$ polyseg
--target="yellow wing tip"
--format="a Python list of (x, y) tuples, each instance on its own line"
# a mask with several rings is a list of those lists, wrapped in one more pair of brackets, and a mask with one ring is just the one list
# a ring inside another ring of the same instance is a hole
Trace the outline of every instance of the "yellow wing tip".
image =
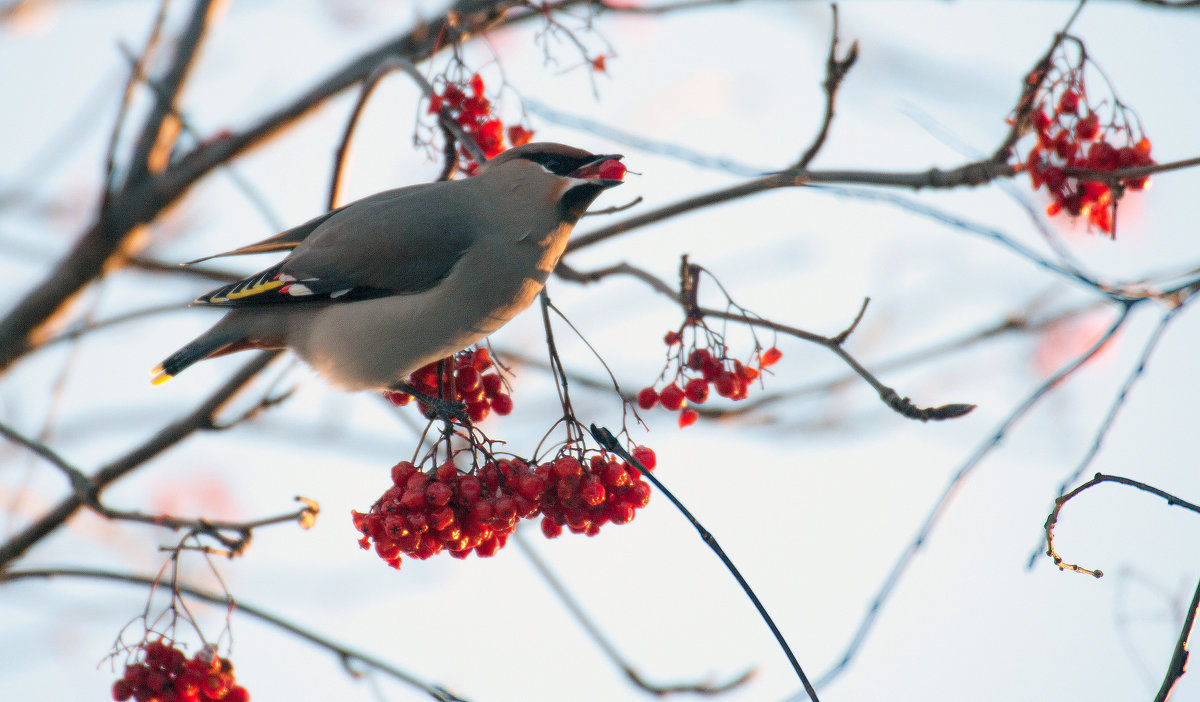
[(152, 385), (157, 386), (165, 383), (173, 378), (174, 376), (165, 372), (160, 364), (152, 372), (156, 373), (152, 380)]

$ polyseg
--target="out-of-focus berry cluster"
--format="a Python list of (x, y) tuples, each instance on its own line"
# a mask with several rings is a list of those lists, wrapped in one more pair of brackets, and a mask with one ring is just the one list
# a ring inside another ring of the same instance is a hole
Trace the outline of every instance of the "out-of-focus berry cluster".
[(142, 662), (126, 665), (123, 676), (112, 685), (112, 697), (117, 702), (134, 699), (138, 702), (246, 702), (250, 699), (247, 690), (236, 684), (231, 661), (215, 655), (208, 649), (201, 650), (190, 659), (179, 649), (161, 640), (145, 642), (139, 649)]
[(1084, 79), (1085, 60), (1082, 56), (1074, 63), (1059, 55), (1046, 73), (1036, 72), (1030, 75), (1031, 85), (1042, 85), (1038, 90), (1026, 96), (1026, 104), (1033, 104), (1030, 122), (1037, 141), (1020, 165), (1029, 173), (1034, 191), (1045, 187), (1052, 200), (1046, 211), (1050, 217), (1065, 211), (1069, 216), (1086, 218), (1089, 230), (1095, 228), (1114, 237), (1114, 207), (1127, 190), (1142, 190), (1150, 184), (1147, 176), (1125, 180), (1114, 188), (1105, 182), (1089, 181), (1068, 174), (1066, 170), (1072, 168), (1099, 171), (1109, 171), (1153, 165), (1150, 140), (1141, 133), (1140, 125), (1130, 112), (1112, 95), (1090, 99)]
[[(512, 125), (506, 129), (501, 119), (493, 113), (493, 104), (485, 95), (485, 82), (479, 75), (475, 74), (464, 84), (447, 81), (431, 98), (428, 108), (429, 114), (436, 114), (445, 109), (449, 114), (475, 142), (488, 158), (492, 158), (512, 146), (519, 146), (529, 142), (533, 135), (532, 131), (520, 125)], [(479, 166), (468, 150), (460, 145), (459, 152), (461, 169), (468, 175), (473, 175)]]
[[(573, 455), (568, 452), (540, 465), (516, 459), (491, 460), (469, 473), (460, 472), (452, 462), (445, 462), (429, 473), (406, 461), (392, 467), (392, 485), (367, 513), (352, 512), (355, 528), (363, 535), (359, 542), (363, 549), (373, 548), (386, 563), (398, 569), (403, 555), (422, 560), (447, 550), (455, 558), (464, 558), (474, 551), (478, 556), (490, 557), (503, 547), (520, 520), (542, 516), (542, 531), (550, 539), (560, 534), (564, 525), (573, 532), (595, 535), (605, 523), (627, 524), (649, 500), (650, 489), (635, 467), (603, 453)], [(656, 462), (653, 450), (637, 446), (632, 455), (649, 470)]]

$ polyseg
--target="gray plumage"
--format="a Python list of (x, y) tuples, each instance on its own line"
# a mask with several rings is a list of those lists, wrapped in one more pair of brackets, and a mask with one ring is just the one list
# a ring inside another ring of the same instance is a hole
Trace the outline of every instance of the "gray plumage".
[(542, 143), (512, 148), (487, 163), (476, 176), (462, 180), (422, 184), (379, 193), (342, 207), (266, 240), (218, 256), (290, 250), (290, 254), (274, 267), (201, 296), (194, 304), (232, 308), (220, 322), (155, 368), (159, 384), (200, 360), (252, 348), (291, 348), (330, 382), (350, 390), (388, 388), (404, 380), (411, 371), (467, 347), (496, 330), (533, 302), (562, 254), (574, 224), (600, 192), (622, 181), (600, 178), (598, 165), (620, 155), (597, 155), (562, 145)]

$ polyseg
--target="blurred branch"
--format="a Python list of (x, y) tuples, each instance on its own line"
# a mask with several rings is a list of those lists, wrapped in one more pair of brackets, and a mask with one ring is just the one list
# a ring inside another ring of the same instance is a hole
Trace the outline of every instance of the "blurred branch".
[[(241, 555), (250, 542), (253, 529), (282, 522), (297, 521), (305, 528), (310, 528), (320, 509), (314, 501), (296, 497), (304, 506), (297, 511), (273, 517), (243, 522), (216, 521), (204, 519), (182, 519), (163, 514), (157, 515), (114, 509), (106, 506), (99, 500), (99, 489), (96, 483), (44, 444), (24, 436), (0, 422), (0, 433), (11, 441), (25, 447), (49, 462), (65, 474), (72, 486), (78, 501), (106, 519), (146, 523), (174, 530), (188, 529), (192, 534), (208, 536), (215, 539), (225, 547), (229, 556)], [(227, 530), (237, 533), (236, 538), (224, 535)]]
[[(1125, 380), (1096, 431), (1092, 443), (1074, 470), (1059, 486), (1055, 503), (1065, 495), (1069, 486), (1081, 476), (1099, 453), (1105, 439), (1115, 422), (1117, 416), (1124, 405), (1134, 384), (1142, 377), (1150, 358), (1170, 323), (1184, 306), (1178, 306), (1169, 309), (1163, 316), (1146, 342), (1136, 364)], [(1030, 555), (1027, 567), (1032, 568), (1043, 547), (1049, 548), (1049, 544), (1043, 539)]]
[(663, 484), (649, 469), (629, 453), (616, 439), (608, 429), (592, 424), (590, 428), (593, 438), (606, 450), (615, 454), (633, 466), (669, 500), (698, 532), (701, 539), (719, 558), (750, 600), (782, 649), (801, 682), (811, 702), (819, 702), (817, 694), (783, 635), (749, 584), (719, 544), (715, 538)]
[(801, 187), (818, 183), (844, 183), (865, 184), (912, 189), (932, 188), (943, 189), (981, 185), (1001, 177), (1011, 177), (1017, 173), (1016, 167), (1004, 163), (987, 160), (968, 163), (948, 171), (936, 168), (912, 172), (888, 172), (849, 170), (811, 171), (797, 168), (766, 175), (738, 184), (694, 196), (574, 237), (568, 245), (567, 252), (574, 251), (634, 230), (685, 213), (780, 188)]
[(909, 542), (880, 587), (838, 662), (818, 679), (817, 686), (823, 686), (835, 679), (846, 669), (857, 654), (883, 608), (914, 558), (924, 546), (939, 523), (951, 500), (966, 479), (1008, 433), (1041, 399), (1098, 353), (1124, 325), (1135, 302), (1121, 305), (1119, 313), (1106, 332), (1087, 350), (1067, 363), (1041, 384), (1009, 414), (989, 439), (979, 446), (954, 475), (943, 490), (914, 536)]
[(299, 120), (334, 95), (365, 78), (392, 54), (417, 61), (426, 59), (456, 41), (461, 41), (495, 24), (507, 10), (520, 4), (515, 0), (458, 0), (446, 14), (362, 54), (315, 84), (309, 90), (243, 130), (225, 138), (203, 141), (189, 152), (170, 161), (161, 172), (149, 167), (149, 157), (164, 153), (165, 124), (175, 107), (160, 100), (163, 92), (177, 98), (208, 25), (210, 0), (197, 1), (190, 24), (178, 43), (170, 67), (154, 93), (160, 97), (138, 143), (129, 175), (104, 210), (82, 235), (74, 249), (0, 321), (0, 373), (27, 352), (41, 329), (70, 299), (99, 274), (137, 228), (154, 220), (211, 170), (261, 144)]
[[(223, 607), (228, 607), (295, 635), (317, 646), (336, 654), (343, 664), (358, 662), (380, 671), (404, 683), (416, 687), (440, 702), (466, 702), (438, 687), (423, 682), (415, 676), (373, 656), (336, 643), (323, 636), (255, 606), (231, 600), (227, 593), (216, 593), (177, 583), (173, 587), (179, 592), (194, 598)], [(28, 569), (0, 571), (0, 583), (9, 583), (32, 579), (73, 578), (119, 582), (146, 586), (153, 588), (158, 586), (159, 578), (97, 569), (77, 568), (57, 568), (53, 569)]]
[(720, 684), (707, 682), (693, 683), (657, 684), (647, 681), (604, 634), (538, 552), (523, 536), (520, 529), (511, 534), (520, 549), (527, 557), (539, 575), (575, 620), (615, 666), (619, 667), (636, 686), (649, 693), (660, 697), (683, 692), (705, 695), (718, 695), (734, 689), (748, 682), (757, 673), (753, 667), (735, 678)]
[(1046, 519), (1045, 526), (1047, 548), (1046, 553), (1060, 570), (1069, 570), (1099, 578), (1103, 576), (1103, 571), (1088, 569), (1078, 565), (1065, 562), (1057, 552), (1054, 546), (1054, 530), (1063, 506), (1072, 499), (1090, 488), (1104, 482), (1113, 482), (1133, 487), (1161, 497), (1167, 501), (1168, 506), (1180, 506), (1187, 510), (1200, 514), (1200, 506), (1139, 481), (1119, 476), (1097, 473), (1093, 478), (1070, 492), (1057, 498), (1054, 507)]
[[(274, 359), (280, 355), (280, 351), (266, 351), (258, 354), (196, 408), (191, 412), (165, 427), (145, 442), (97, 471), (89, 479), (89, 490), (97, 499), (105, 488), (197, 431), (210, 429), (214, 426), (216, 414)], [(4, 569), (42, 539), (60, 527), (83, 506), (88, 502), (76, 491), (47, 512), (40, 518), (0, 546), (0, 570)]]

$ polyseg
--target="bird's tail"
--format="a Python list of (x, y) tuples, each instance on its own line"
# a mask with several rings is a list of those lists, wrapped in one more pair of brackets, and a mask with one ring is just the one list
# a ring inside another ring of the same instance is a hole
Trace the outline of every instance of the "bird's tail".
[(256, 329), (254, 316), (230, 313), (213, 327), (169, 356), (150, 371), (153, 375), (152, 384), (159, 385), (168, 381), (190, 366), (199, 361), (243, 350), (280, 348), (284, 346), (281, 320), (261, 319)]

